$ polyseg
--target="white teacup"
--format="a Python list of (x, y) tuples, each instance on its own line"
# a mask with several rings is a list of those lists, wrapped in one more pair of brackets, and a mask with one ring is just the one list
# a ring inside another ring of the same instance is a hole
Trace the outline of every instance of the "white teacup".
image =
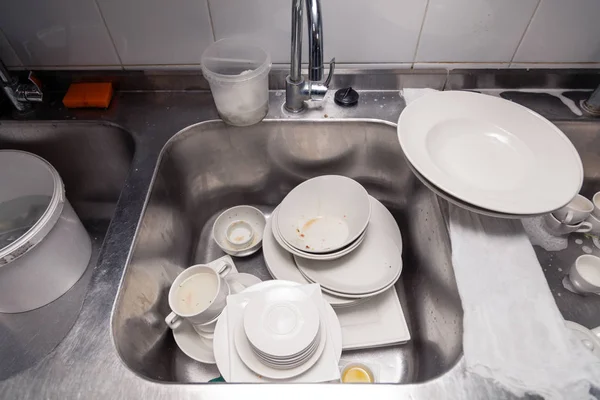
[[(594, 203), (583, 196), (578, 194), (567, 205), (552, 213), (556, 219), (563, 223), (573, 225), (583, 221), (594, 211)], [(600, 202), (600, 195), (598, 199)]]
[(592, 224), (586, 221), (575, 224), (568, 224), (560, 222), (553, 214), (546, 214), (544, 217), (544, 222), (547, 229), (550, 233), (556, 236), (564, 236), (574, 232), (583, 233), (589, 232), (592, 228)]
[(595, 256), (586, 254), (578, 257), (572, 266), (568, 275), (574, 290), (581, 294), (600, 294), (600, 258)]
[(596, 192), (592, 198), (592, 201), (594, 208), (592, 212), (592, 215), (596, 216), (596, 218), (600, 219), (600, 192)]
[(586, 222), (590, 223), (592, 227), (591, 232), (592, 233), (596, 235), (600, 235), (600, 219), (597, 218), (594, 214), (590, 214), (586, 220)]
[(206, 265), (202, 264), (189, 267), (176, 278), (169, 291), (169, 305), (172, 311), (165, 320), (171, 329), (177, 329), (183, 317), (188, 320), (198, 332), (199, 327), (208, 323), (214, 323), (226, 305), (226, 299), (230, 292), (229, 287), (223, 278), (232, 270), (233, 264), (230, 257), (224, 257), (214, 262)]

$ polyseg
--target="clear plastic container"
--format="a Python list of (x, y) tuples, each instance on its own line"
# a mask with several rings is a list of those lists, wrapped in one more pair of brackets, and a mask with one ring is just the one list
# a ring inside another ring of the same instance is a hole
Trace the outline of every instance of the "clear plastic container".
[(271, 59), (269, 54), (261, 48), (238, 39), (223, 39), (214, 43), (205, 50), (201, 57), (202, 69), (204, 76), (208, 80), (217, 109), (221, 117), (226, 123), (237, 126), (247, 126), (260, 122), (266, 115), (268, 111), (268, 75), (271, 68)]

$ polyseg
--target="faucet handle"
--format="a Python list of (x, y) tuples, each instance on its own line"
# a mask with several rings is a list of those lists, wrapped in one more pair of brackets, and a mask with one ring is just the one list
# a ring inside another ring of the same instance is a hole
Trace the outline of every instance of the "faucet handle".
[(335, 57), (330, 61), (329, 66), (329, 70), (328, 75), (325, 81), (324, 80), (324, 85), (325, 87), (329, 87), (331, 81), (335, 70), (336, 61), (335, 63)]

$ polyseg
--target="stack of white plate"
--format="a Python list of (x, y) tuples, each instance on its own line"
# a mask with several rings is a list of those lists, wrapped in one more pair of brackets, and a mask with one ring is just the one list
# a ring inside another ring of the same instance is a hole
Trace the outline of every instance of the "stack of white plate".
[(386, 291), (399, 279), (402, 269), (402, 241), (400, 232), (392, 215), (357, 182), (343, 176), (322, 176), (306, 181), (291, 191), (273, 213), (265, 229), (264, 255), (268, 269), (275, 278), (290, 280), (301, 283), (319, 283), (326, 294), (325, 298), (335, 307), (349, 306)]
[(578, 153), (566, 136), (552, 123), (529, 109), (501, 98), (471, 92), (455, 91), (430, 93), (410, 103), (401, 114), (398, 123), (398, 135), (400, 144), (410, 167), (418, 178), (435, 193), (456, 205), (476, 213), (504, 218), (521, 218), (550, 213), (569, 203), (578, 194), (583, 182), (583, 167)]

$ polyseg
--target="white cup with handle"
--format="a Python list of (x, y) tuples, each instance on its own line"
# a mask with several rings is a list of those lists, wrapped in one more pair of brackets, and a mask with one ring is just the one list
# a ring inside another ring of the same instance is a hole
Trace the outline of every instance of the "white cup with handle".
[(230, 257), (224, 257), (209, 264), (202, 264), (191, 266), (177, 276), (170, 289), (168, 299), (172, 311), (164, 320), (171, 329), (177, 329), (183, 319), (187, 319), (197, 331), (196, 326), (202, 326), (215, 321), (221, 313), (226, 304), (226, 299), (230, 292), (229, 287), (224, 278), (234, 267)]
[[(566, 206), (552, 213), (556, 219), (565, 224), (574, 225), (587, 219), (589, 215), (593, 212), (595, 207), (594, 203), (578, 193)], [(600, 195), (598, 199), (600, 207)]]
[(592, 230), (592, 223), (585, 221), (574, 224), (569, 224), (563, 223), (556, 218), (553, 214), (549, 213), (544, 216), (544, 222), (547, 229), (550, 234), (557, 236), (564, 236), (575, 232), (580, 233), (584, 233), (588, 232)]

